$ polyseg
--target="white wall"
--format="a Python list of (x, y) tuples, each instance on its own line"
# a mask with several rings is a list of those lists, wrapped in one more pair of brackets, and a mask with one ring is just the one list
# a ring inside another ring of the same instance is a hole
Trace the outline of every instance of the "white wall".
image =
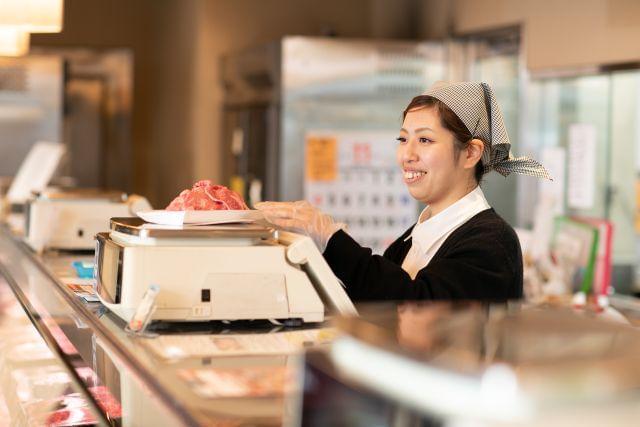
[(640, 61), (640, 50), (637, 45), (640, 35), (640, 1), (633, 0), (418, 0), (421, 4), (422, 23), (419, 27), (419, 35), (424, 38), (437, 38), (452, 34), (464, 34), (475, 33), (513, 25), (523, 25), (527, 67), (533, 71), (561, 68), (576, 68), (602, 64), (610, 64)]

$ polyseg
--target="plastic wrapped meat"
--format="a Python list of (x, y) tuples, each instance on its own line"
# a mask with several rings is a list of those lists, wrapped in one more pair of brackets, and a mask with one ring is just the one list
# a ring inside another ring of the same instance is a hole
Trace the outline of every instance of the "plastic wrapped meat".
[[(71, 393), (56, 398), (43, 400), (37, 400), (24, 406), (27, 417), (28, 425), (39, 426), (60, 427), (93, 425), (97, 425), (97, 420), (84, 397), (78, 393)], [(113, 419), (118, 419), (122, 417), (122, 409), (120, 405), (113, 395), (103, 386), (90, 387), (89, 391), (93, 396), (108, 418)]]
[(224, 186), (220, 185), (215, 185), (209, 180), (202, 180), (195, 183), (192, 188), (184, 190), (167, 206), (166, 210), (178, 211), (183, 210), (244, 210), (249, 209), (240, 195)]
[(97, 421), (83, 397), (78, 393), (72, 393), (55, 398), (43, 400), (38, 400), (25, 405), (25, 412), (28, 426), (44, 426), (55, 427), (80, 426), (95, 425)]
[(90, 392), (96, 400), (103, 411), (107, 414), (109, 418), (113, 419), (122, 417), (122, 408), (120, 404), (114, 396), (110, 392), (105, 386), (97, 386), (89, 388)]

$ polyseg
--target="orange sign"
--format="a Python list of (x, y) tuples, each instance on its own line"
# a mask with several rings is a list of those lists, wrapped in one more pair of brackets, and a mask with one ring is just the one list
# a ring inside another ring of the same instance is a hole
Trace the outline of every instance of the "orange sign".
[(337, 140), (333, 137), (327, 137), (311, 136), (306, 138), (305, 154), (306, 170), (306, 179), (311, 182), (316, 181), (333, 181), (337, 179), (338, 160), (337, 153)]

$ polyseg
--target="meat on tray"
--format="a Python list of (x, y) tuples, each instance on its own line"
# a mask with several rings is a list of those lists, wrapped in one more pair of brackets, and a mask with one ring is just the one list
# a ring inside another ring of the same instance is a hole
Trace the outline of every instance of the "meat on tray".
[(221, 185), (215, 185), (209, 180), (202, 180), (195, 183), (191, 189), (187, 189), (183, 191), (167, 206), (166, 210), (176, 211), (185, 210), (246, 210), (248, 208), (241, 196), (237, 193)]

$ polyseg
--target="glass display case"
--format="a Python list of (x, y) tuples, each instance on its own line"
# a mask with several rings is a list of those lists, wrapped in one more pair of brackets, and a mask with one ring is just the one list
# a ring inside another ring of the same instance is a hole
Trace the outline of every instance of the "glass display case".
[[(573, 406), (594, 412), (593, 419), (637, 419), (640, 378), (634, 369), (640, 347), (640, 333), (629, 325), (640, 324), (640, 305), (635, 300), (612, 296), (612, 303), (621, 309), (600, 313), (588, 308), (576, 314), (563, 302), (556, 306), (433, 304), (409, 306), (390, 303), (359, 306), (360, 317), (290, 328), (265, 322), (152, 323), (144, 335), (127, 333), (123, 321), (90, 296), (91, 280), (73, 266), (92, 262), (92, 254), (56, 252), (35, 253), (5, 226), (0, 226), (0, 352), (0, 416), (16, 425), (117, 425), (128, 426), (227, 425), (385, 425), (402, 426), (439, 424), (451, 414), (479, 415), (495, 422), (568, 421)], [(539, 419), (540, 411), (552, 413)]]
[[(93, 261), (93, 254), (55, 252), (35, 253), (7, 228), (0, 226), (0, 296), (3, 300), (0, 335), (8, 338), (0, 340), (3, 349), (2, 384), (8, 412), (22, 407), (15, 403), (16, 397), (30, 403), (34, 398), (38, 403), (22, 409), (22, 416), (51, 416), (47, 405), (60, 410), (71, 410), (89, 424), (134, 426), (221, 425), (297, 425), (301, 349), (330, 342), (335, 334), (331, 328), (316, 324), (292, 329), (272, 324), (251, 322), (233, 323), (218, 322), (173, 324), (153, 324), (144, 336), (125, 333), (124, 322), (93, 300), (86, 288), (92, 280), (79, 277), (72, 264)], [(44, 388), (44, 384), (60, 384), (60, 390)], [(20, 323), (14, 320), (16, 313), (23, 315)], [(16, 301), (12, 305), (3, 301), (12, 299)], [(5, 385), (15, 391), (7, 393)]]
[[(0, 279), (0, 345), (2, 349), (0, 353), (0, 417), (5, 421), (11, 420), (11, 425), (83, 425), (96, 423), (100, 418), (92, 400), (88, 400), (84, 390), (67, 371), (64, 361), (57, 357), (34, 327), (5, 279)], [(79, 370), (78, 374), (91, 381), (92, 373), (88, 370)], [(94, 388), (95, 393), (100, 393), (100, 388)]]

